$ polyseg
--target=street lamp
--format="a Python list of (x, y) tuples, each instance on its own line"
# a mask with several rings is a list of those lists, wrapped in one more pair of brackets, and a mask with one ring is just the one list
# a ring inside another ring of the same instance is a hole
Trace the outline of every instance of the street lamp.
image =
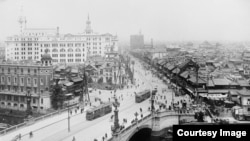
[(117, 100), (116, 94), (114, 94), (115, 102), (113, 104), (114, 108), (115, 106), (114, 115), (114, 127), (112, 127), (113, 136), (118, 136), (120, 129), (121, 129), (119, 123), (119, 119), (118, 115), (119, 109), (118, 111), (119, 102)]
[(31, 103), (31, 95), (30, 88), (27, 88), (26, 98), (27, 100), (27, 104), (26, 115), (28, 118), (31, 114), (32, 116)]
[(134, 113), (135, 117), (136, 124), (138, 127), (138, 117), (137, 119), (138, 113), (136, 112)]
[(135, 119), (137, 122), (138, 118), (137, 120), (138, 113), (136, 111), (134, 114), (136, 118)]
[(157, 92), (157, 88), (156, 88), (152, 91), (151, 102), (151, 113), (153, 114), (155, 109), (154, 104), (154, 102), (155, 96)]

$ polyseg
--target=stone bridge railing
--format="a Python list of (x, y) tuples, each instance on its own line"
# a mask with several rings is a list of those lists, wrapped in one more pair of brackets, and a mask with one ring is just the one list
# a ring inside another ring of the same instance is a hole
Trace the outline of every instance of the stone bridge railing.
[[(24, 122), (10, 127), (0, 131), (0, 136), (1, 136), (13, 131), (18, 130), (21, 128), (28, 126), (42, 120), (47, 120), (45, 119), (50, 118), (63, 113), (64, 112), (68, 110), (68, 108), (64, 108), (66, 109), (62, 109), (55, 112), (51, 113), (35, 118), (33, 118), (29, 121)], [(73, 108), (77, 106), (75, 106), (70, 107)], [(63, 120), (68, 118), (66, 117), (67, 118), (63, 118)]]
[[(155, 115), (150, 114), (141, 119), (127, 127), (120, 131), (119, 136), (108, 139), (108, 141), (125, 141), (129, 140), (127, 138), (133, 134), (136, 129), (140, 129), (140, 127), (149, 126), (147, 127), (152, 128), (152, 119), (157, 118), (164, 119), (162, 118), (171, 117), (175, 117), (173, 116), (180, 117), (194, 117), (194, 113), (193, 111), (189, 112), (185, 111), (184, 112), (174, 111), (164, 111), (160, 112), (157, 112), (153, 114)], [(154, 130), (153, 128), (152, 130)]]

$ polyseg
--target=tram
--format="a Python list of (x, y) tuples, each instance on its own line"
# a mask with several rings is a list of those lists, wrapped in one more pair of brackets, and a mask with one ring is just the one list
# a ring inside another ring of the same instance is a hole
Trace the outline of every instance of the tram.
[(151, 91), (147, 89), (148, 90), (145, 90), (136, 94), (135, 97), (135, 102), (138, 103), (139, 103), (149, 98), (151, 94)]
[(98, 106), (99, 107), (94, 107), (90, 109), (86, 112), (86, 118), (87, 120), (91, 120), (95, 119), (99, 117), (101, 117), (109, 113), (111, 113), (112, 109), (112, 103), (104, 103)]

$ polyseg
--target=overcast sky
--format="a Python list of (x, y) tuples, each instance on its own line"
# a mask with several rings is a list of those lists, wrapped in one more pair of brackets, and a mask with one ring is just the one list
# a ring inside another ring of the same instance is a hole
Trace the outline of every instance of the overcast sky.
[(6, 36), (20, 33), (19, 32), (18, 18), (21, 13), (21, 5), (23, 5), (23, 15), (25, 15), (27, 19), (27, 27), (35, 28), (50, 27), (55, 27), (59, 26), (61, 33), (79, 33), (84, 31), (86, 20), (89, 12), (93, 30), (99, 33), (108, 33), (117, 34), (120, 40), (129, 40), (129, 35), (139, 33), (140, 29), (146, 40), (153, 38), (157, 40), (171, 41), (188, 40), (250, 40), (250, 0), (0, 0), (0, 40), (4, 40)]

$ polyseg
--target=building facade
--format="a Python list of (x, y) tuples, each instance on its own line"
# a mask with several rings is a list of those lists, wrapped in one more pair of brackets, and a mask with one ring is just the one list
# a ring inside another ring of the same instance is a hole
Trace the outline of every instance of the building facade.
[(138, 35), (131, 35), (130, 38), (130, 48), (133, 49), (144, 48), (144, 36), (140, 34)]
[(53, 77), (53, 68), (51, 58), (48, 54), (44, 54), (41, 59), (41, 63), (33, 62), (29, 61), (15, 62), (4, 62), (0, 64), (0, 108), (24, 111), (27, 109), (27, 92), (30, 91), (31, 97), (31, 106), (33, 110), (39, 112), (43, 112), (47, 109), (51, 108), (50, 94), (49, 91), (50, 83)]
[(106, 52), (114, 51), (118, 51), (118, 41), (117, 36), (112, 36), (114, 35), (108, 33), (106, 34), (102, 34), (94, 33), (91, 27), (91, 22), (88, 17), (86, 24), (86, 28), (84, 32), (79, 34), (59, 34), (59, 28), (45, 29), (40, 29), (24, 28), (20, 35), (15, 35), (7, 38), (6, 42), (6, 60), (24, 60), (28, 59), (35, 60), (40, 60), (42, 55), (46, 50), (50, 54), (53, 60), (53, 64), (62, 63), (82, 63), (86, 61), (88, 56), (92, 56), (99, 55), (104, 56)]
[(3, 43), (0, 43), (0, 62), (4, 60), (5, 60), (5, 47)]

